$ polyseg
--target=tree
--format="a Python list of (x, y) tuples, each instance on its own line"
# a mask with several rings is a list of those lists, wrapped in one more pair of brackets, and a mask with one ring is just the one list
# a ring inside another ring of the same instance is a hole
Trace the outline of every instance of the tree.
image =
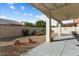
[(45, 22), (41, 20), (40, 20), (38, 21), (37, 21), (35, 25), (37, 26), (35, 27), (46, 27), (46, 22)]
[(34, 24), (29, 22), (25, 22), (25, 25), (29, 27), (34, 27), (35, 25)]

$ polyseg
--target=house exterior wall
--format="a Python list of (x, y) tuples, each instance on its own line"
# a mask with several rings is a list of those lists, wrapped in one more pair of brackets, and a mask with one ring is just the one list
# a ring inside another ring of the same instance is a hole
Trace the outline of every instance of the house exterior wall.
[[(61, 27), (61, 34), (71, 34), (72, 31), (77, 31), (79, 35), (79, 27)], [(59, 33), (59, 28), (57, 27), (51, 29), (54, 30), (55, 33)]]

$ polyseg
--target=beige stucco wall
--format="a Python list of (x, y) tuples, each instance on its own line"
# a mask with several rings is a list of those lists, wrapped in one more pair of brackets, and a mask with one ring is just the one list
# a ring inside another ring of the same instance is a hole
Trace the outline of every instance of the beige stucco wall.
[[(22, 30), (25, 29), (29, 29), (27, 27), (23, 26), (0, 26), (0, 38), (10, 37), (21, 36), (22, 36)], [(62, 27), (61, 29), (61, 33), (64, 34), (71, 34), (71, 31), (75, 31), (76, 30), (79, 34), (79, 27), (74, 28), (76, 27)], [(57, 26), (56, 28), (52, 28), (52, 31), (53, 29), (55, 33), (59, 33), (59, 28)], [(31, 28), (30, 29), (31, 32), (33, 29), (37, 29), (36, 28)], [(37, 28), (38, 31), (38, 29), (39, 29), (41, 28)]]
[(12, 37), (23, 36), (22, 30), (25, 29), (29, 29), (30, 33), (31, 32), (34, 30), (39, 30), (43, 28), (36, 28), (32, 27), (20, 26), (1, 26), (0, 24), (0, 38)]
[(22, 36), (22, 30), (26, 27), (22, 26), (0, 26), (0, 38), (11, 37), (18, 36)]

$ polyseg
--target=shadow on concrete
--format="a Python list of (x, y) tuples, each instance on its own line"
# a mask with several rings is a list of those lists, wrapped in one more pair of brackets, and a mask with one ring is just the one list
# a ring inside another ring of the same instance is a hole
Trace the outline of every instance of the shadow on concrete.
[[(76, 39), (79, 43), (79, 35), (74, 35), (74, 38), (67, 38), (63, 39), (53, 40), (53, 42), (63, 41), (68, 40), (72, 40)], [(51, 39), (52, 39), (52, 38), (51, 37)]]
[(74, 40), (76, 38), (67, 38), (65, 39), (53, 40), (53, 42), (56, 42), (68, 40)]

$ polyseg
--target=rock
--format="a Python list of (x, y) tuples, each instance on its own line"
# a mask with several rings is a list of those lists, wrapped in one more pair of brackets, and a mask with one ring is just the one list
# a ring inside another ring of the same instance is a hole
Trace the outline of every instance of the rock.
[(28, 38), (28, 40), (29, 42), (27, 43), (38, 43), (34, 41), (30, 38)]
[(20, 41), (18, 40), (14, 42), (14, 45), (19, 45), (20, 43)]
[(32, 43), (32, 39), (30, 38), (28, 38), (28, 40), (29, 42), (27, 43)]

